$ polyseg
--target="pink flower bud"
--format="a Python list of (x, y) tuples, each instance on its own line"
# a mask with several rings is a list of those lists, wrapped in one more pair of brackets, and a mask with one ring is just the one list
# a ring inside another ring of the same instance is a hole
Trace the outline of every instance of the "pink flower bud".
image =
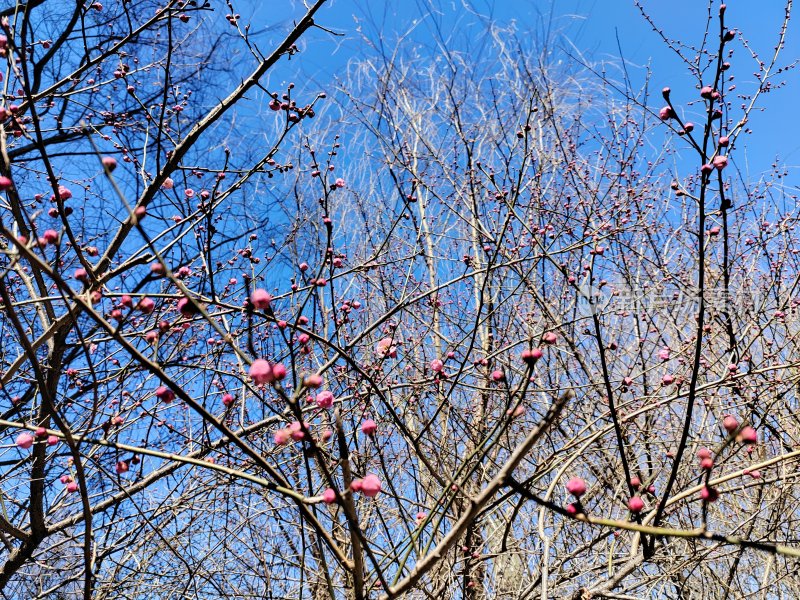
[(304, 423), (301, 426), (301, 422), (295, 421), (290, 424), (288, 429), (290, 433), (291, 438), (296, 441), (299, 441), (305, 438), (305, 433), (303, 430), (303, 425), (305, 425), (308, 430), (308, 425)]
[(704, 447), (702, 447), (697, 451), (696, 455), (700, 460), (704, 459), (709, 458), (712, 456), (711, 452), (708, 448)]
[(542, 337), (542, 341), (547, 344), (552, 345), (556, 343), (558, 338), (557, 339), (557, 335), (553, 332), (546, 332)]
[(272, 366), (273, 377), (278, 381), (283, 380), (287, 374), (287, 370), (285, 366), (281, 363), (277, 363)]
[(376, 422), (372, 419), (367, 419), (362, 422), (361, 427), (361, 431), (366, 435), (371, 436), (375, 434), (377, 430), (377, 426)]
[(746, 426), (742, 428), (737, 437), (737, 440), (741, 443), (748, 443), (753, 444), (757, 442), (757, 432), (752, 426)]
[(336, 502), (336, 495), (335, 491), (331, 488), (327, 488), (322, 494), (323, 500), (326, 504), (331, 504)]
[(273, 436), (274, 443), (277, 445), (284, 445), (288, 443), (291, 438), (291, 431), (285, 428), (276, 431)]
[(250, 367), (249, 372), (250, 376), (257, 385), (267, 384), (274, 381), (274, 374), (271, 366), (265, 359), (256, 359)]
[(644, 507), (644, 501), (638, 496), (632, 496), (628, 502), (628, 506), (629, 510), (633, 513), (638, 513), (642, 511)]
[(526, 349), (522, 351), (521, 356), (522, 360), (527, 364), (531, 365), (535, 364), (538, 360), (542, 358), (544, 352), (539, 348), (535, 348), (531, 349)]
[(382, 487), (380, 479), (376, 476), (372, 474), (368, 474), (362, 481), (361, 490), (365, 496), (371, 498), (376, 496), (381, 491)]
[(33, 445), (35, 440), (33, 435), (27, 432), (21, 432), (17, 437), (15, 442), (18, 447), (24, 449), (30, 449)]
[(177, 306), (178, 310), (184, 318), (189, 318), (199, 313), (199, 309), (193, 300), (187, 297), (183, 297), (178, 301)]
[(324, 409), (328, 409), (332, 407), (334, 400), (334, 395), (329, 391), (323, 391), (316, 395), (315, 401), (317, 406)]
[(266, 290), (262, 289), (257, 289), (253, 291), (250, 297), (250, 301), (256, 309), (263, 310), (269, 308), (272, 298), (270, 294)]
[(156, 389), (155, 395), (162, 401), (168, 403), (172, 402), (175, 398), (175, 393), (165, 386), (161, 386)]
[(726, 415), (723, 419), (722, 423), (724, 428), (729, 434), (734, 432), (738, 428), (739, 424), (737, 419), (731, 415)]
[(719, 497), (719, 493), (715, 488), (708, 486), (704, 486), (700, 492), (700, 496), (704, 501), (711, 502), (715, 502)]
[(138, 308), (142, 313), (147, 314), (151, 314), (155, 308), (155, 304), (153, 300), (144, 296), (138, 303)]
[(317, 389), (322, 386), (323, 382), (322, 376), (318, 374), (310, 374), (304, 378), (303, 384), (307, 387), (313, 389)]
[(660, 109), (659, 114), (660, 119), (663, 121), (669, 120), (670, 118), (674, 117), (674, 112), (670, 106), (665, 106)]
[(583, 479), (576, 477), (569, 479), (566, 485), (566, 489), (569, 493), (577, 498), (581, 498), (579, 497), (586, 493), (587, 487), (585, 482)]

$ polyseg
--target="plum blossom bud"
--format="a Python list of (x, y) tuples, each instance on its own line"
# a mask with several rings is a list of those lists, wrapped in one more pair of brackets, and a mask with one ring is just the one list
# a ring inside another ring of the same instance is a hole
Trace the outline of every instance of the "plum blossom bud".
[(323, 378), (317, 374), (312, 374), (305, 377), (303, 381), (304, 385), (309, 388), (316, 389), (322, 386), (323, 382)]
[(271, 383), (274, 379), (274, 374), (271, 366), (265, 359), (256, 359), (250, 367), (249, 373), (254, 382), (258, 385)]
[(720, 171), (726, 167), (728, 163), (728, 157), (723, 155), (717, 155), (712, 161), (713, 166)]
[(325, 409), (328, 409), (332, 407), (334, 400), (334, 396), (332, 392), (326, 390), (316, 395), (315, 401), (318, 407)]
[(372, 419), (367, 419), (362, 422), (361, 429), (362, 433), (366, 435), (371, 436), (375, 434), (377, 430), (377, 426), (376, 422)]
[(382, 489), (382, 485), (380, 479), (376, 476), (372, 474), (368, 474), (361, 482), (361, 492), (367, 497), (371, 498), (376, 496)]
[(757, 432), (752, 426), (746, 426), (742, 428), (737, 437), (737, 440), (742, 443), (748, 443), (753, 444), (757, 442)]
[(576, 477), (569, 479), (566, 485), (566, 489), (569, 493), (577, 498), (581, 498), (579, 497), (586, 493), (587, 487), (585, 482), (583, 479)]
[(22, 449), (30, 449), (33, 445), (35, 440), (34, 436), (27, 432), (23, 432), (18, 435), (15, 442), (18, 447)]
[(522, 360), (527, 364), (531, 365), (535, 364), (538, 360), (542, 358), (543, 352), (541, 348), (535, 348), (531, 349), (527, 349), (522, 351), (521, 356)]
[(274, 443), (277, 445), (284, 445), (288, 443), (291, 438), (291, 432), (288, 428), (284, 428), (276, 431), (273, 436)]
[(160, 386), (160, 387), (156, 389), (155, 394), (159, 400), (167, 403), (172, 402), (175, 398), (175, 392), (164, 386)]
[(642, 511), (644, 507), (644, 501), (638, 496), (632, 496), (628, 502), (628, 506), (629, 510), (633, 513), (638, 513)]
[(254, 290), (250, 297), (250, 301), (256, 309), (263, 310), (269, 308), (272, 298), (270, 294), (265, 290), (261, 288)]
[(552, 345), (556, 343), (558, 338), (557, 339), (557, 335), (553, 332), (546, 332), (542, 337), (542, 341), (547, 344)]
[(725, 430), (729, 433), (735, 432), (739, 425), (738, 420), (732, 415), (726, 415), (723, 419), (722, 423)]
[(280, 363), (272, 365), (272, 370), (275, 380), (279, 381), (284, 379), (287, 374), (287, 370), (285, 366)]
[(704, 486), (700, 492), (700, 496), (704, 501), (709, 502), (715, 502), (719, 497), (719, 492), (715, 488), (708, 486)]

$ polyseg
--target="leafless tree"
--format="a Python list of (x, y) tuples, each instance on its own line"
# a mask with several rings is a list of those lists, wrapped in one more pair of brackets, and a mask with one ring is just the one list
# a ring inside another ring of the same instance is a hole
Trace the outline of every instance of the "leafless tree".
[[(797, 418), (799, 249), (794, 239), (797, 201), (781, 167), (754, 183), (741, 176), (735, 161), (752, 113), (792, 65), (780, 61), (792, 3), (780, 15), (774, 54), (764, 58), (725, 20), (725, 6), (710, 1), (705, 38), (690, 46), (674, 42), (642, 8), (643, 17), (685, 63), (697, 89), (664, 89), (655, 100), (628, 79), (561, 56), (549, 38), (481, 19), (480, 45), (447, 33), (432, 15), (427, 44), (402, 31), (397, 40), (364, 32), (362, 51), (334, 90), (270, 89), (268, 76), (280, 67), (301, 74), (301, 37), (312, 29), (334, 36), (321, 20), (323, 0), (300, 9), (292, 28), (268, 48), (230, 3), (68, 4), (47, 0), (6, 9), (0, 217), (0, 424), (6, 432), (0, 493), (3, 595), (12, 598), (586, 598), (737, 598), (798, 596)], [(756, 69), (755, 84), (735, 87), (731, 73)]]

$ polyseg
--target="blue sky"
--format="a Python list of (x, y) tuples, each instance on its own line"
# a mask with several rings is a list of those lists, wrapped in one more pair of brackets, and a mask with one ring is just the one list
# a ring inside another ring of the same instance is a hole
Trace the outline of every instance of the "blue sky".
[[(665, 84), (673, 88), (673, 100), (679, 105), (697, 98), (695, 84), (680, 61), (664, 44), (644, 19), (632, 0), (468, 0), (475, 12), (503, 23), (515, 20), (520, 31), (542, 32), (546, 27), (555, 32), (558, 46), (594, 64), (605, 61), (611, 71), (621, 63), (620, 49), (634, 83), (643, 83), (648, 67), (651, 72), (651, 102), (656, 110), (661, 103), (658, 92)], [(282, 77), (298, 78), (297, 69), (302, 69), (303, 79), (317, 89), (333, 86), (330, 82), (344, 74), (346, 64), (366, 50), (359, 27), (372, 39), (380, 35), (390, 41), (419, 23), (408, 39), (412, 41), (428, 41), (431, 18), (429, 5), (436, 5), (442, 29), (463, 40), (478, 39), (477, 18), (466, 9), (464, 0), (331, 0), (319, 14), (317, 22), (345, 35), (335, 38), (320, 30), (312, 31), (304, 38), (300, 57), (272, 75), (271, 85), (278, 89), (284, 82)], [(800, 94), (797, 70), (785, 72), (786, 87), (763, 97), (759, 104), (769, 110), (753, 114), (751, 119), (752, 135), (738, 145), (737, 166), (752, 178), (757, 178), (776, 158), (790, 166), (800, 163), (800, 120), (796, 115), (796, 99)], [(784, 13), (783, 0), (733, 0), (728, 2), (726, 25), (742, 31), (750, 44), (765, 60), (772, 54)], [(681, 39), (690, 45), (700, 41), (705, 28), (708, 5), (702, 0), (642, 0), (646, 9), (668, 37)], [(273, 25), (266, 39), (276, 39), (304, 9), (297, 1), (272, 4), (269, 11), (241, 9), (243, 18), (253, 17), (255, 31)], [(738, 92), (753, 86), (755, 61), (737, 39), (730, 73), (735, 74)], [(800, 39), (794, 23), (790, 23), (781, 66), (800, 58)], [(720, 5), (715, 2), (714, 16)]]

